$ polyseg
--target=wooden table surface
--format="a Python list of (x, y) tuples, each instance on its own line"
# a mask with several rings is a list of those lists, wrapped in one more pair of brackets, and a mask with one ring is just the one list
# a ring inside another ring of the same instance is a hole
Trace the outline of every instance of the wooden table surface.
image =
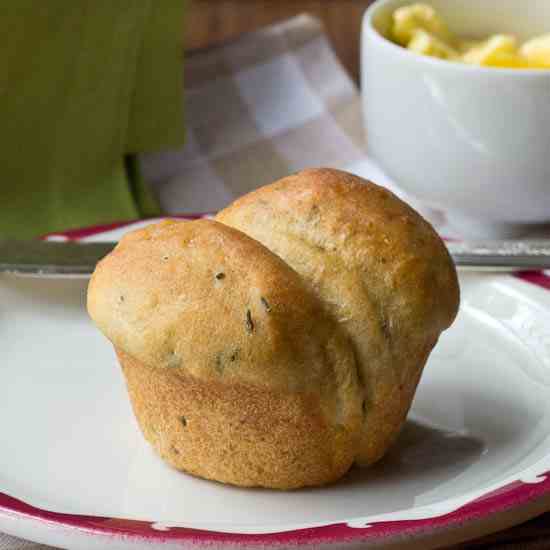
[(193, 0), (189, 4), (185, 33), (187, 49), (198, 49), (223, 42), (245, 32), (259, 28), (304, 12), (317, 16), (323, 23), (335, 50), (344, 65), (357, 82), (359, 75), (359, 45), (362, 14), (373, 0), (198, 0)]

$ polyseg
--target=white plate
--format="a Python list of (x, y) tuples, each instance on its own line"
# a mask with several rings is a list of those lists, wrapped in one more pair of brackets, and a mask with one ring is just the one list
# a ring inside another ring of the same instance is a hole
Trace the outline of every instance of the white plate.
[(443, 335), (429, 361), (403, 434), (385, 461), (370, 470), (354, 469), (344, 480), (329, 487), (288, 492), (240, 489), (200, 480), (172, 470), (156, 457), (142, 438), (132, 414), (121, 375), (110, 345), (89, 321), (84, 309), (86, 282), (73, 280), (20, 279), (0, 275), (0, 327), (1, 347), (0, 386), (3, 390), (0, 412), (0, 530), (52, 544), (74, 548), (178, 547), (184, 540), (189, 547), (208, 543), (221, 548), (236, 544), (252, 547), (280, 544), (314, 546), (322, 541), (340, 547), (400, 540), (427, 548), (441, 540), (454, 541), (526, 519), (547, 506), (550, 484), (545, 475), (550, 468), (550, 292), (512, 277), (470, 275), (461, 279), (462, 309), (454, 326)]

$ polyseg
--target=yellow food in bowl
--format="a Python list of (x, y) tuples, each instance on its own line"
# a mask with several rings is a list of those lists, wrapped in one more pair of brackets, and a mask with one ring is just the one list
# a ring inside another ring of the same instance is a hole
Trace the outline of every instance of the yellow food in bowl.
[(528, 60), (528, 62), (534, 66), (548, 68), (550, 68), (550, 34), (546, 34), (532, 39), (523, 44), (520, 49), (521, 55)]
[(484, 40), (474, 41), (453, 36), (446, 24), (431, 5), (417, 3), (394, 10), (391, 31), (391, 39), (398, 44), (419, 54), (481, 66), (525, 69), (538, 68), (550, 68), (550, 33), (532, 39), (520, 45), (516, 37), (506, 34), (496, 34)]

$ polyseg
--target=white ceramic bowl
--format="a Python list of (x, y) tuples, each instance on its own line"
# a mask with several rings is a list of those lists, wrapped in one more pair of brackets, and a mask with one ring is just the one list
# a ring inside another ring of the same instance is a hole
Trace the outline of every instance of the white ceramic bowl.
[[(483, 68), (431, 58), (412, 53), (386, 39), (393, 11), (399, 6), (410, 4), (412, 0), (379, 0), (368, 9), (363, 20), (362, 49), (362, 75), (363, 107), (369, 152), (401, 187), (429, 204), (446, 209), (450, 220), (471, 236), (508, 236), (522, 232), (532, 224), (550, 222), (550, 70), (524, 70)], [(521, 40), (550, 31), (550, 0), (427, 0), (441, 15), (456, 35), (475, 37), (498, 32), (516, 33)]]

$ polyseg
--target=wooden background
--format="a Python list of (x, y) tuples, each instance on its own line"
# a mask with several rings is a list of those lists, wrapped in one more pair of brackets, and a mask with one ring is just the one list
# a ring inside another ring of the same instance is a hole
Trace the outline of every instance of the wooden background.
[(322, 20), (336, 52), (345, 66), (357, 81), (359, 70), (359, 47), (361, 20), (363, 13), (372, 0), (190, 0), (186, 21), (185, 38), (187, 50), (202, 48), (219, 43), (237, 36), (240, 34), (304, 12), (312, 14)]

